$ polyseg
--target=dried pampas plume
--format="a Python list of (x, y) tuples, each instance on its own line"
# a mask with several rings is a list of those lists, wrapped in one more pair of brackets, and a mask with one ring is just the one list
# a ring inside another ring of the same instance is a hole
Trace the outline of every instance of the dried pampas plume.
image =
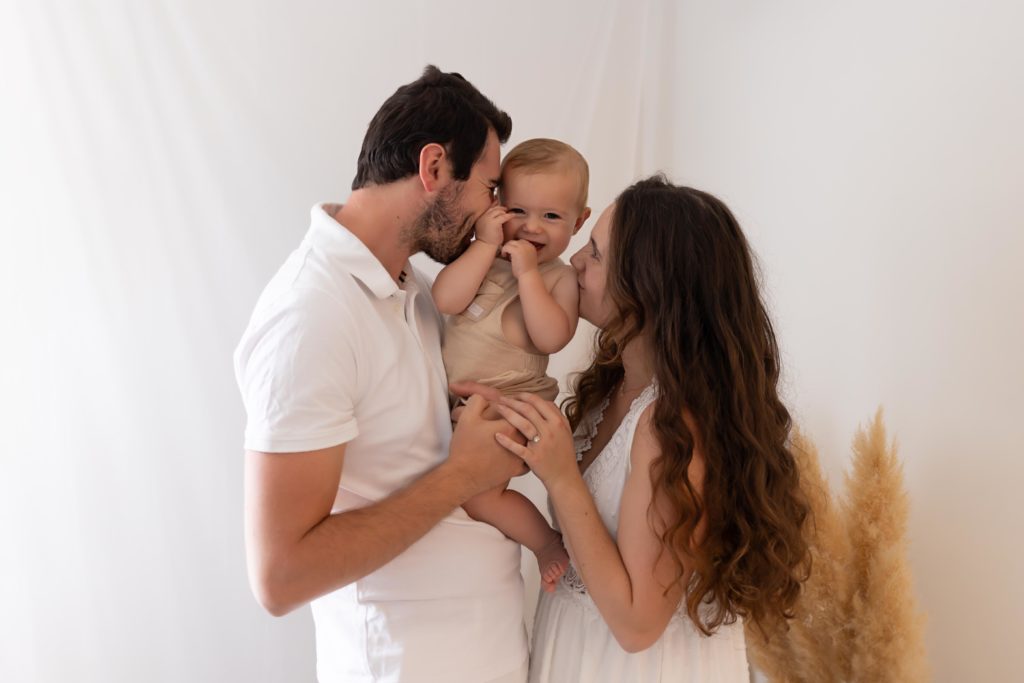
[(895, 445), (888, 443), (880, 409), (870, 425), (856, 434), (853, 446), (853, 469), (846, 479), (847, 493), (845, 509), (852, 550), (853, 592), (851, 602), (851, 682), (897, 681), (910, 683), (926, 680), (923, 634), (923, 618), (918, 614), (912, 592), (912, 579), (907, 557), (906, 535), (909, 501), (903, 484), (902, 467), (896, 455)]
[(811, 574), (803, 586), (800, 598), (785, 632), (772, 632), (767, 640), (760, 630), (749, 624), (746, 630), (752, 662), (773, 681), (804, 683), (846, 680), (849, 670), (848, 639), (848, 611), (850, 542), (839, 507), (834, 503), (827, 481), (822, 472), (816, 447), (798, 430), (793, 431), (790, 447), (800, 472), (801, 486), (811, 510), (811, 517), (805, 529), (812, 559)]
[(909, 505), (895, 448), (888, 444), (880, 410), (867, 428), (858, 432), (853, 443), (853, 469), (846, 479), (846, 500), (836, 503), (820, 465), (817, 449), (798, 429), (792, 433), (791, 448), (801, 475), (801, 486), (811, 508), (811, 519), (805, 528), (812, 559), (811, 575), (804, 585), (790, 622), (766, 634), (748, 623), (746, 633), (751, 662), (775, 683), (888, 682), (912, 683), (927, 679), (923, 642), (923, 621), (914, 604), (905, 535)]

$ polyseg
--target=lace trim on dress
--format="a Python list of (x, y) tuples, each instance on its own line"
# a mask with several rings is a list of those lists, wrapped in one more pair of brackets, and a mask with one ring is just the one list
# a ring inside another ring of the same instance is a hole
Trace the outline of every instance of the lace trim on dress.
[(574, 595), (582, 597), (589, 595), (585, 585), (576, 570), (574, 565), (570, 562), (569, 566), (563, 575), (561, 581), (562, 587), (566, 588)]
[(606, 396), (595, 412), (587, 415), (576, 429), (573, 437), (577, 462), (581, 461), (584, 453), (588, 451), (592, 445), (592, 440), (596, 437), (598, 426), (604, 418), (605, 411), (610, 403), (610, 396)]

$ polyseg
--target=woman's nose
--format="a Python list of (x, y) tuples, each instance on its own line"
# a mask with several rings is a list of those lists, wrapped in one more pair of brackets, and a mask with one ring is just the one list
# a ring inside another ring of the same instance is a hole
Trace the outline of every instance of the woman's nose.
[(577, 270), (578, 272), (582, 272), (584, 262), (582, 256), (583, 249), (581, 248), (574, 253), (570, 258), (570, 262), (571, 266)]

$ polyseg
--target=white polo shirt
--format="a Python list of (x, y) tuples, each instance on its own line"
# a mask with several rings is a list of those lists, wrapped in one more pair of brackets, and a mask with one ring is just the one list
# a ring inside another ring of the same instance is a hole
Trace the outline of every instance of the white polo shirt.
[[(235, 371), (247, 413), (245, 448), (265, 452), (301, 452), (347, 443), (345, 461), (333, 512), (337, 513), (378, 501), (422, 475), (446, 458), (451, 434), (446, 379), (440, 352), (442, 321), (431, 299), (429, 283), (407, 263), (405, 284), (399, 286), (363, 243), (331, 217), (337, 206), (316, 205), (311, 212), (311, 225), (304, 239), (265, 288), (235, 353)], [(472, 520), (458, 508), (405, 552), (373, 574), (311, 603), (317, 631), (318, 675), (320, 682), (348, 681), (491, 681), (518, 669), (527, 657), (518, 546), (492, 527)]]

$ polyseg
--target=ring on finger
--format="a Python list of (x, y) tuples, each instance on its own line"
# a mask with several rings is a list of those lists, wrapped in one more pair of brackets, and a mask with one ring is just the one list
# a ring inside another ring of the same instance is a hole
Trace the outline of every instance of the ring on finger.
[(531, 438), (531, 442), (535, 444), (539, 443), (541, 438), (539, 433), (537, 434), (536, 434)]

